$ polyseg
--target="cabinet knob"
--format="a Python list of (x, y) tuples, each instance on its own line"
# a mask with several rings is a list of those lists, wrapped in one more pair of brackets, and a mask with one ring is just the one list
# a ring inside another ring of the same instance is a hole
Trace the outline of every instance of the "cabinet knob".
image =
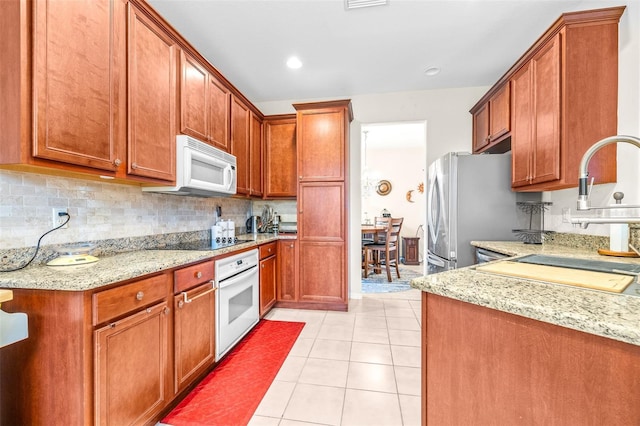
[(131, 168), (133, 169), (137, 169), (138, 167), (137, 163), (132, 163)]
[(265, 265), (263, 264), (262, 263), (261, 268), (264, 268)]
[(137, 291), (136, 298), (139, 302), (140, 301), (143, 299), (144, 295), (145, 294), (141, 291), (139, 291), (138, 293)]
[(272, 249), (270, 248), (269, 247), (268, 252), (271, 253)]
[(299, 180), (302, 180), (303, 178), (303, 176), (299, 176)]
[(165, 315), (169, 314), (170, 310), (168, 307), (165, 307), (163, 311), (163, 312)]
[(178, 302), (178, 308), (181, 308), (179, 309), (183, 308), (184, 304), (185, 303), (181, 300), (179, 301)]
[(121, 161), (120, 159), (115, 159), (114, 164), (116, 167), (120, 166), (122, 162)]
[(294, 244), (292, 244), (294, 243), (290, 244), (290, 248), (294, 248)]
[(201, 271), (197, 271), (195, 274), (196, 279), (197, 278), (201, 278), (202, 277), (202, 273)]

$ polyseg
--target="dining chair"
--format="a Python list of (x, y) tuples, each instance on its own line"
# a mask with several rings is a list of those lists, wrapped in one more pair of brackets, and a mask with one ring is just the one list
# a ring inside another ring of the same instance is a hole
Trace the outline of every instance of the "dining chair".
[(374, 272), (381, 272), (381, 267), (385, 265), (388, 281), (392, 282), (391, 271), (391, 267), (395, 267), (398, 278), (400, 278), (399, 265), (399, 237), (403, 221), (403, 218), (391, 218), (385, 236), (385, 241), (376, 243), (368, 244), (363, 246), (364, 251), (363, 256), (364, 277), (367, 278), (369, 273), (369, 267), (372, 267)]
[(374, 234), (367, 234), (363, 235), (362, 241), (362, 245), (372, 244), (373, 243), (377, 243), (384, 240), (386, 233), (386, 227), (389, 223), (391, 219), (390, 217), (375, 217), (374, 222), (374, 226), (385, 226), (385, 230), (379, 231)]

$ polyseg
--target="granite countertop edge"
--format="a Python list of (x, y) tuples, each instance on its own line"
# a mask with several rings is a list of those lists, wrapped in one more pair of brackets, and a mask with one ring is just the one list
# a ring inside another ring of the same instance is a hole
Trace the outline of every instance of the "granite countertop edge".
[(252, 236), (249, 233), (246, 237), (252, 237), (253, 241), (219, 249), (199, 251), (181, 250), (165, 250), (159, 249), (139, 250), (101, 257), (99, 261), (91, 264), (63, 267), (54, 267), (43, 265), (31, 266), (19, 271), (4, 273), (0, 274), (0, 288), (9, 289), (55, 290), (64, 291), (81, 291), (92, 290), (105, 286), (124, 281), (210, 259), (230, 253), (281, 239), (296, 239), (295, 235), (260, 234)]
[[(600, 291), (563, 285), (509, 277), (503, 277), (476, 271), (474, 266), (468, 267), (426, 276), (412, 280), (412, 287), (426, 292), (501, 311), (640, 346), (640, 297), (608, 293)], [(512, 256), (540, 253), (579, 257), (599, 257), (588, 250), (540, 245), (530, 246), (515, 242), (481, 242), (473, 241), (472, 245), (489, 249)]]

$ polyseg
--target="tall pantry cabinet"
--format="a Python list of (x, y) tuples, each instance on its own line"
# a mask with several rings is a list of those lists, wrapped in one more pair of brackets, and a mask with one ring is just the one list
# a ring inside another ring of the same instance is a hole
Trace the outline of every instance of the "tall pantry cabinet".
[(347, 242), (348, 230), (347, 216), (348, 208), (348, 163), (349, 125), (353, 118), (350, 100), (300, 104), (293, 105), (297, 112), (297, 146), (298, 200), (299, 286), (298, 302), (312, 308), (338, 310), (348, 310), (348, 289), (347, 270), (348, 246)]

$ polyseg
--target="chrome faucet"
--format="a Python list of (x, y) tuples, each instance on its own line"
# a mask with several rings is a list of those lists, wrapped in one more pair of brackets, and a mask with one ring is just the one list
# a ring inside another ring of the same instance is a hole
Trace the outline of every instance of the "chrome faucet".
[[(598, 216), (576, 217), (571, 217), (569, 220), (572, 224), (577, 225), (584, 229), (591, 223), (607, 224), (620, 223), (640, 223), (640, 216), (636, 213), (640, 209), (640, 205), (623, 205), (618, 203), (621, 193), (614, 194), (617, 204), (613, 206), (608, 206), (593, 208), (589, 205), (589, 197), (590, 191), (588, 187), (588, 165), (591, 158), (597, 151), (603, 147), (612, 143), (625, 142), (640, 148), (640, 139), (635, 137), (619, 135), (606, 138), (597, 142), (586, 151), (581, 160), (579, 167), (579, 194), (577, 202), (577, 211), (584, 211), (595, 210)], [(621, 209), (626, 210), (627, 213), (620, 215)]]
[(617, 136), (608, 137), (597, 142), (586, 151), (581, 160), (579, 167), (579, 194), (577, 204), (577, 210), (589, 210), (590, 208), (589, 204), (588, 175), (588, 165), (591, 158), (597, 151), (603, 147), (612, 143), (623, 142), (629, 143), (639, 148), (640, 148), (640, 139), (630, 136), (617, 135)]

